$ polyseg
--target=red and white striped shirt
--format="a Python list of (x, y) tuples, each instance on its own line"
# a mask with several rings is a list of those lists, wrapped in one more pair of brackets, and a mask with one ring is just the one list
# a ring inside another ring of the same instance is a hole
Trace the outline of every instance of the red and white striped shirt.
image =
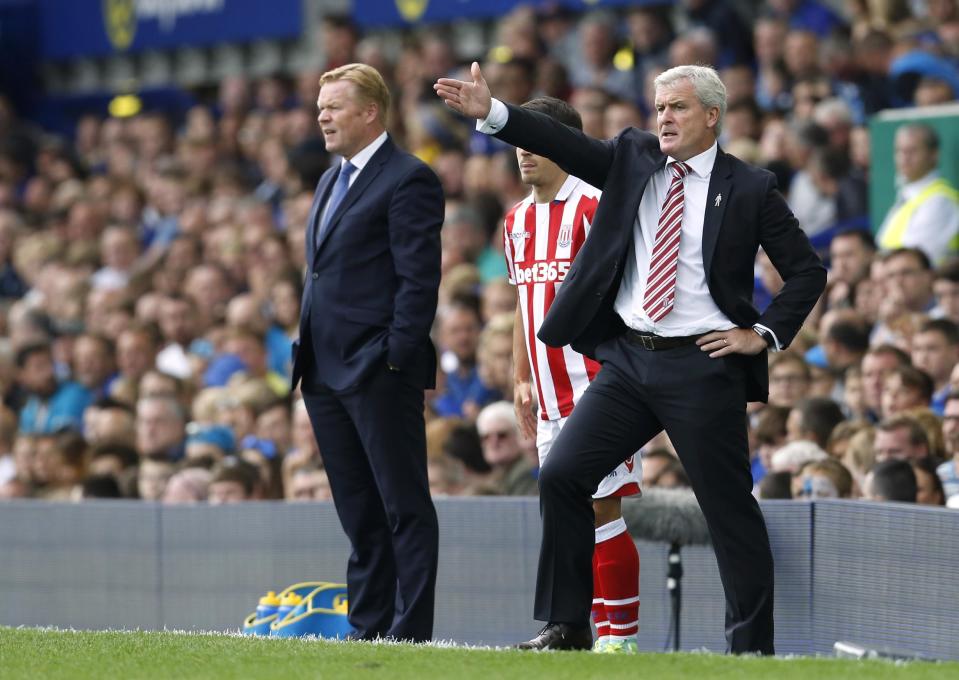
[(553, 201), (548, 204), (535, 203), (532, 194), (512, 208), (505, 217), (504, 250), (511, 284), (516, 285), (533, 381), (537, 389), (540, 407), (540, 417), (544, 420), (556, 420), (569, 415), (576, 403), (600, 368), (598, 363), (574, 351), (571, 347), (553, 348), (544, 344), (536, 335), (577, 253), (584, 243), (602, 192), (576, 177), (569, 176)]

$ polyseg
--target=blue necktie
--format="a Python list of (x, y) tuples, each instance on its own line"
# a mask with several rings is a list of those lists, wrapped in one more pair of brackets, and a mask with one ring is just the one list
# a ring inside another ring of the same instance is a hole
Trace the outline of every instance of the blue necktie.
[(345, 161), (341, 166), (340, 171), (330, 195), (317, 235), (316, 246), (320, 244), (325, 234), (329, 227), (332, 217), (348, 191), (350, 177), (357, 168), (348, 161)]

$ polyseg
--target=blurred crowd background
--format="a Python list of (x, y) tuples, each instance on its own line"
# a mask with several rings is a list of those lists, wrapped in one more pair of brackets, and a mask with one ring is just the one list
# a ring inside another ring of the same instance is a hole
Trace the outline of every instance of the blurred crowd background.
[[(854, 498), (959, 505), (959, 322), (959, 192), (936, 170), (951, 153), (931, 126), (910, 122), (896, 132), (893, 154), (879, 163), (896, 169), (897, 197), (887, 215), (870, 217), (870, 117), (882, 110), (918, 106), (959, 117), (959, 3), (955, 0), (781, 0), (732, 2), (686, 1), (618, 6), (583, 13), (555, 3), (520, 5), (483, 27), (482, 45), (457, 44), (446, 24), (363, 33), (348, 14), (322, 17), (322, 60), (296, 73), (225, 77), (216, 85), (191, 89), (190, 106), (178, 112), (149, 109), (122, 116), (95, 109), (78, 116), (68, 135), (47, 130), (0, 94), (0, 498), (139, 498), (167, 503), (329, 499), (329, 488), (303, 403), (289, 388), (290, 344), (297, 334), (307, 219), (317, 179), (330, 163), (315, 123), (319, 76), (327, 69), (359, 60), (382, 72), (393, 93), (390, 133), (437, 171), (446, 193), (441, 292), (433, 339), (441, 356), (437, 390), (426, 395), (430, 485), (435, 495), (536, 494), (536, 445), (520, 436), (512, 402), (512, 341), (515, 292), (506, 279), (501, 227), (505, 211), (526, 196), (513, 149), (482, 135), (440, 103), (430, 88), (438, 76), (464, 77), (470, 60), (480, 60), (495, 97), (518, 104), (541, 94), (567, 99), (581, 114), (587, 134), (608, 139), (629, 125), (654, 131), (651, 82), (664, 68), (685, 63), (714, 64), (728, 87), (729, 105), (720, 143), (729, 152), (775, 173), (792, 209), (830, 267), (828, 290), (790, 349), (770, 355), (770, 403), (750, 405), (753, 478), (760, 498)], [(660, 436), (642, 449), (644, 486), (685, 486), (688, 480), (667, 438)], [(764, 308), (782, 283), (761, 252), (756, 263), (755, 305)]]

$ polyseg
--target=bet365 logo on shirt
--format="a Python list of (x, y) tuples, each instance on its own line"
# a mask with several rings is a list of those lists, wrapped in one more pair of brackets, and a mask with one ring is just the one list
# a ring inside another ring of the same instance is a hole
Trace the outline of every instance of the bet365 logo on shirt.
[(516, 284), (522, 284), (530, 283), (563, 282), (571, 266), (571, 261), (551, 261), (547, 262), (537, 262), (528, 267), (518, 267), (516, 271)]

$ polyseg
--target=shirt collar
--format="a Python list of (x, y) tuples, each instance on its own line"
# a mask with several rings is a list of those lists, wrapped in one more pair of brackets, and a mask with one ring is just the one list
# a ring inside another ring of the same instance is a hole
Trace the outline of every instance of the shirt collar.
[(581, 180), (569, 174), (566, 179), (558, 191), (554, 200), (559, 201), (567, 201)]
[(384, 131), (372, 142), (354, 155), (349, 161), (356, 169), (357, 173), (362, 170), (376, 152), (387, 140), (387, 133)]
[[(702, 178), (708, 178), (712, 171), (718, 151), (718, 145), (716, 141), (705, 151), (685, 161), (696, 175)], [(678, 160), (669, 155), (667, 158), (667, 165)]]
[(934, 170), (921, 178), (912, 182), (904, 183), (900, 186), (900, 193), (904, 200), (908, 200), (916, 196), (939, 177), (938, 171)]

